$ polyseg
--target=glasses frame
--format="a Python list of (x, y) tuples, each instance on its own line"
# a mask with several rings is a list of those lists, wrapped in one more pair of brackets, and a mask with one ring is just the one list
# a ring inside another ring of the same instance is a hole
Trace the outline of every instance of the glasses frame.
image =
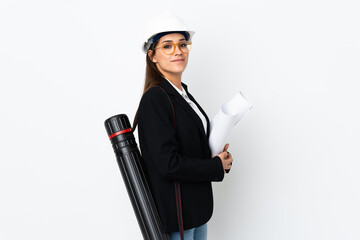
[[(177, 43), (169, 42), (165, 42), (161, 44), (161, 46), (154, 48), (154, 50), (160, 48), (162, 49), (163, 53), (167, 55), (171, 55), (175, 53), (176, 47), (177, 45), (179, 49), (182, 53), (187, 54), (183, 52), (180, 47), (180, 44), (186, 43), (190, 45), (190, 47), (187, 53), (190, 52), (192, 46), (192, 42), (190, 41), (184, 41)], [(173, 52), (171, 53), (166, 53), (163, 48), (163, 44), (164, 46), (165, 44), (169, 44), (173, 45)]]

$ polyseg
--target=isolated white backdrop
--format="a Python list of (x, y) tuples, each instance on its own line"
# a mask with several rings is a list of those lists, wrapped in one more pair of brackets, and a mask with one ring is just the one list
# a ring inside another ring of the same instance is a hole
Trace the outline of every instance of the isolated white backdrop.
[(360, 185), (359, 166), (360, 118), (359, 109), (360, 23), (359, 6), (356, 0), (334, 1), (317, 0), (289, 1), (282, 0), (266, 1), (241, 0), (237, 1), (97, 1), (73, 0), (51, 1), (16, 1), (2, 0), (0, 4), (0, 112), (0, 239), (62, 240), (67, 239), (142, 239), (114, 154), (103, 125), (105, 118), (124, 112), (132, 119), (140, 99), (144, 78), (145, 56), (141, 51), (144, 24), (153, 13), (167, 9), (182, 17), (189, 27), (196, 31), (188, 67), (182, 78), (211, 119), (224, 101), (228, 101), (237, 90), (242, 90), (255, 106), (236, 128), (230, 140), (230, 150), (235, 159), (233, 168), (222, 183), (214, 183), (215, 208), (213, 217), (209, 223), (209, 239), (281, 240), (360, 239)]

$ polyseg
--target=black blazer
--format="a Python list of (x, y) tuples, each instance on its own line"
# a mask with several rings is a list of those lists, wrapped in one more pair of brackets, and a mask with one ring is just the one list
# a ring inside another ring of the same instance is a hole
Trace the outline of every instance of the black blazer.
[[(172, 232), (179, 231), (175, 195), (174, 181), (180, 182), (184, 230), (194, 228), (206, 223), (211, 217), (213, 210), (213, 199), (211, 181), (222, 181), (224, 174), (221, 159), (217, 156), (212, 159), (208, 141), (210, 124), (207, 115), (187, 90), (187, 86), (183, 82), (182, 84), (190, 99), (196, 104), (207, 120), (207, 134), (206, 134), (201, 120), (191, 107), (165, 78), (159, 85), (167, 92), (168, 97), (160, 87), (153, 87), (146, 91), (141, 100), (137, 115), (139, 142), (153, 196), (166, 232)], [(174, 108), (175, 116), (175, 130), (172, 108), (168, 96), (171, 100)]]

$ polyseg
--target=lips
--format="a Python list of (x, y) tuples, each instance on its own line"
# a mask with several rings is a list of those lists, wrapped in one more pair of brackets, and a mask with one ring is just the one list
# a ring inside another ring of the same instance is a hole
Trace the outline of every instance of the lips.
[(184, 61), (184, 59), (177, 59), (175, 60), (170, 61), (172, 62), (177, 62)]

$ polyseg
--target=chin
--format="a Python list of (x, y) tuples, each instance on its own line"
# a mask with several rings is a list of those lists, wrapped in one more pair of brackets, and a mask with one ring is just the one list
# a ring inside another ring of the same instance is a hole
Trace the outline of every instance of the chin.
[(186, 68), (186, 66), (179, 66), (173, 69), (175, 73), (176, 72), (179, 73), (183, 72)]
[(181, 68), (179, 67), (177, 68), (173, 68), (165, 70), (170, 73), (176, 74), (181, 73), (186, 69), (182, 67)]

